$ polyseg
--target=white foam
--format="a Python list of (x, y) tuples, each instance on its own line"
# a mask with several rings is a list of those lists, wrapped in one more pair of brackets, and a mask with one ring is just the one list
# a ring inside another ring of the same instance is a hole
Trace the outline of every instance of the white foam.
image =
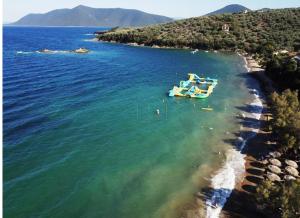
[(43, 54), (59, 54), (62, 53), (60, 54), (64, 53), (63, 54), (67, 53), (71, 53), (71, 51), (63, 50), (51, 50), (46, 52), (40, 51), (36, 51), (36, 53)]
[(243, 59), (245, 63), (244, 67), (246, 68), (247, 72), (250, 72), (250, 68), (248, 67), (248, 63), (246, 58), (244, 56)]
[(33, 52), (18, 51), (15, 53), (20, 54), (29, 54)]
[(236, 183), (241, 179), (243, 174), (245, 171), (245, 161), (244, 159), (245, 155), (241, 153), (247, 142), (250, 138), (254, 137), (259, 130), (259, 121), (262, 113), (263, 105), (257, 90), (253, 89), (254, 90), (248, 90), (253, 94), (254, 100), (250, 103), (250, 107), (255, 107), (255, 112), (248, 113), (244, 116), (251, 118), (256, 119), (258, 123), (254, 123), (255, 127), (253, 127), (251, 131), (255, 134), (250, 135), (245, 140), (242, 136), (238, 137), (237, 142), (238, 144), (237, 149), (230, 149), (226, 154), (226, 160), (224, 166), (215, 174), (211, 180), (213, 190), (210, 197), (206, 200), (207, 209), (206, 207), (206, 218), (218, 218), (220, 214), (222, 209), (235, 186)]
[(219, 215), (222, 209), (235, 186), (236, 181), (240, 178), (244, 171), (244, 155), (238, 151), (234, 149), (230, 149), (226, 155), (226, 161), (224, 165), (216, 174), (212, 179), (212, 187), (214, 190), (211, 197), (205, 201), (207, 205), (206, 216), (208, 218), (215, 218), (219, 217)]
[(255, 97), (255, 98), (251, 104), (249, 104), (253, 107), (256, 107), (257, 110), (256, 111), (251, 113), (253, 117), (251, 118), (254, 118), (258, 120), (260, 119), (263, 106), (262, 102), (258, 93), (256, 89), (255, 89), (250, 90), (254, 93), (256, 93), (252, 95)]
[(64, 50), (53, 50), (53, 53), (70, 53), (70, 51)]
[(88, 42), (97, 42), (99, 40), (97, 38), (93, 38), (91, 39), (83, 39), (83, 41)]

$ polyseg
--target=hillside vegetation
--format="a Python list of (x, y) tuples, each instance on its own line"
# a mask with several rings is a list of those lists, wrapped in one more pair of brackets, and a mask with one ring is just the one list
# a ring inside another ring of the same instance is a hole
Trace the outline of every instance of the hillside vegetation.
[[(254, 12), (208, 16), (199, 17), (181, 20), (165, 24), (157, 25), (141, 28), (121, 29), (98, 36), (99, 40), (110, 41), (114, 41), (124, 43), (135, 43), (150, 46), (156, 45), (161, 46), (182, 48), (187, 47), (198, 49), (231, 50), (242, 50), (253, 53), (258, 52), (266, 45), (271, 45), (276, 48), (280, 48), (293, 49), (295, 40), (300, 38), (300, 8), (294, 9), (284, 9), (272, 10), (264, 12)], [(221, 29), (224, 24), (229, 24), (229, 32), (227, 32)]]
[(113, 8), (93, 8), (81, 5), (71, 9), (60, 9), (54, 10), (44, 14), (30, 14), (23, 17), (12, 25), (48, 26), (90, 26), (109, 27), (122, 26), (120, 27), (137, 26), (147, 26), (145, 25), (164, 23), (172, 21), (173, 19), (163, 16), (151, 14), (136, 10), (131, 9)]
[(222, 8), (215, 11), (211, 12), (205, 15), (214, 15), (228, 13), (237, 13), (245, 11), (245, 10), (250, 11), (250, 9), (238, 4), (230, 4), (232, 5), (228, 5)]

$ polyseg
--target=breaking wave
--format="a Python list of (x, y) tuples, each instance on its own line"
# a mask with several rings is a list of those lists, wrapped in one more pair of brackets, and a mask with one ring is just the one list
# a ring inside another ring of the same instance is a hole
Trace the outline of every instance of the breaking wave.
[(255, 89), (250, 89), (249, 92), (253, 94), (254, 100), (248, 105), (250, 113), (243, 114), (243, 117), (251, 118), (254, 120), (251, 124), (251, 132), (247, 135), (242, 135), (237, 139), (236, 144), (236, 148), (228, 150), (226, 154), (226, 159), (225, 163), (221, 169), (213, 176), (211, 186), (214, 190), (210, 193), (210, 197), (206, 201), (207, 208), (206, 209), (206, 218), (215, 218), (219, 217), (220, 213), (236, 184), (241, 178), (245, 170), (245, 162), (244, 158), (245, 156), (242, 152), (248, 140), (256, 135), (259, 129), (260, 125), (260, 119), (263, 107), (262, 101), (257, 90)]

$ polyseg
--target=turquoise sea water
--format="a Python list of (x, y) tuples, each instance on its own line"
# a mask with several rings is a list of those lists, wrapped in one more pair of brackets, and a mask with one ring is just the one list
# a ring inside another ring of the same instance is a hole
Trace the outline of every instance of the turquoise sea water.
[[(175, 217), (204, 184), (205, 179), (221, 164), (222, 160), (216, 153), (222, 152), (230, 146), (223, 141), (233, 136), (240, 126), (235, 117), (250, 95), (245, 85), (246, 79), (243, 59), (234, 54), (228, 54), (200, 52), (193, 54), (186, 50), (155, 49), (88, 41), (94, 36), (87, 35), (98, 29), (88, 28), (40, 28), (4, 27), (3, 119), (4, 123), (4, 217)], [(167, 92), (173, 85), (186, 78), (189, 71), (218, 79), (219, 83), (210, 97), (205, 100), (167, 97)], [(75, 54), (62, 51), (75, 49), (84, 46), (92, 51), (88, 54)], [(34, 52), (45, 48), (59, 51), (54, 54), (42, 54)], [(201, 107), (213, 107), (213, 112), (201, 111)], [(157, 109), (161, 110), (159, 116), (155, 113)]]

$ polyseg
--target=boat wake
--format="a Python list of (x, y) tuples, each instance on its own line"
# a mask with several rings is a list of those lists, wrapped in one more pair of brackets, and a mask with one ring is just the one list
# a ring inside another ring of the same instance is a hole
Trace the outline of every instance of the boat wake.
[(17, 51), (16, 53), (17, 55), (28, 54), (63, 54), (74, 53), (74, 51), (66, 50), (50, 50), (44, 51), (40, 50), (42, 51)]
[(18, 54), (30, 54), (34, 52), (19, 51), (15, 52)]
[[(226, 156), (226, 160), (224, 166), (213, 176), (211, 188), (213, 189), (210, 194), (206, 202), (207, 207), (206, 210), (206, 218), (215, 218), (219, 217), (220, 213), (237, 182), (240, 181), (245, 170), (245, 162), (244, 158), (245, 156), (242, 152), (248, 140), (256, 135), (259, 129), (260, 125), (260, 119), (263, 107), (262, 101), (257, 90), (252, 89), (248, 91), (253, 95), (254, 99), (249, 105), (248, 103), (249, 112), (245, 112), (243, 115), (244, 118), (249, 118), (254, 121), (249, 124), (250, 128), (250, 133), (246, 134), (246, 135), (241, 133), (236, 142), (236, 147), (231, 149), (227, 151)], [(241, 130), (244, 128), (241, 126)]]
[(66, 53), (71, 53), (71, 51), (65, 50), (52, 50), (50, 51), (45, 52), (43, 51), (36, 51), (36, 53), (47, 54), (51, 54)]
[(83, 39), (83, 41), (88, 42), (98, 42), (98, 39), (97, 38), (93, 38), (91, 39)]

